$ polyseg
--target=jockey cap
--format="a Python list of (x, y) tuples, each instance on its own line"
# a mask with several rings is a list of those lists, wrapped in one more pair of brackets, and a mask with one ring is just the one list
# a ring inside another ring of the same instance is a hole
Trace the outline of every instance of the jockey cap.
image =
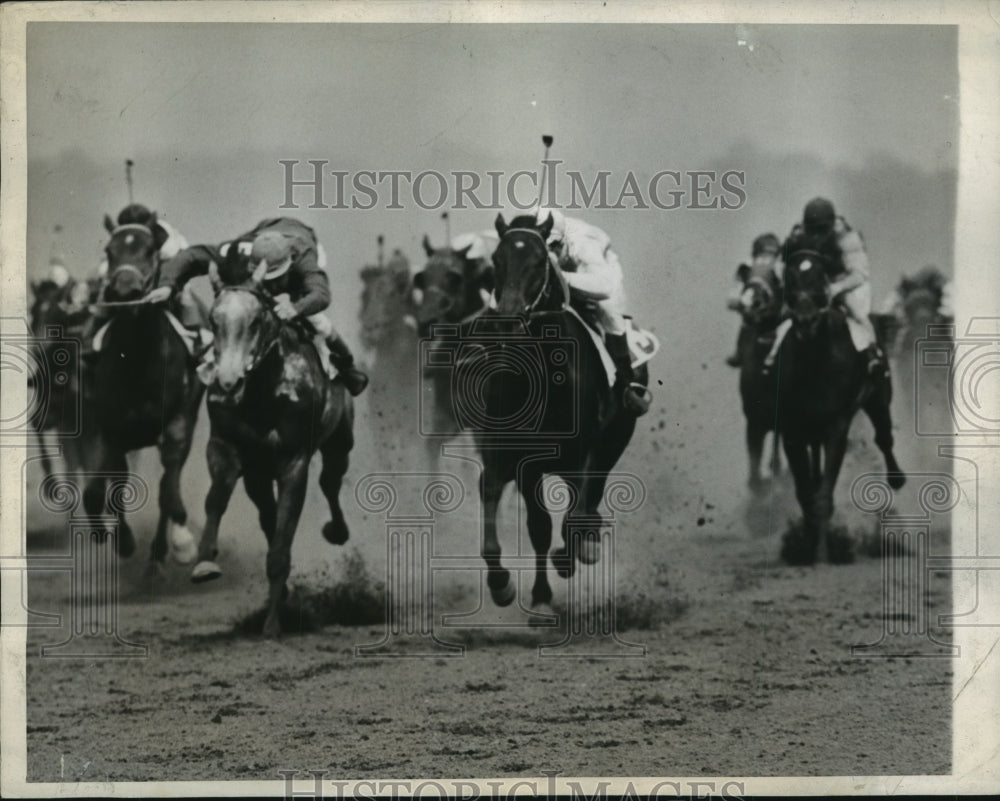
[(753, 241), (752, 248), (752, 256), (755, 258), (760, 255), (766, 253), (770, 253), (774, 255), (780, 253), (781, 247), (780, 243), (776, 235), (772, 233), (766, 233), (759, 236)]
[(287, 272), (292, 262), (292, 255), (290, 243), (284, 235), (276, 231), (265, 231), (257, 235), (253, 242), (251, 257), (253, 265), (259, 265), (261, 261), (266, 261), (267, 265), (266, 279), (274, 279)]
[(809, 201), (805, 207), (803, 214), (803, 225), (807, 234), (826, 233), (834, 229), (836, 214), (833, 204), (825, 198), (818, 197)]

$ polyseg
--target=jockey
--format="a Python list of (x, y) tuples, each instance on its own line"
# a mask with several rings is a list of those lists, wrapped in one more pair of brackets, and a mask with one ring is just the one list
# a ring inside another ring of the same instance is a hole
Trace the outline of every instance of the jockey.
[[(741, 312), (743, 308), (743, 297), (749, 281), (755, 278), (762, 279), (776, 289), (781, 286), (778, 257), (781, 251), (781, 245), (776, 235), (772, 233), (758, 235), (752, 244), (752, 265), (741, 264), (736, 271), (736, 283), (728, 295), (727, 306), (730, 310)], [(742, 346), (746, 338), (754, 334), (746, 324), (741, 324), (735, 352), (726, 358), (726, 363), (732, 367), (740, 367), (742, 363)]]
[(323, 313), (330, 303), (329, 280), (325, 270), (325, 253), (311, 229), (294, 218), (266, 218), (250, 231), (217, 248), (204, 245), (186, 248), (162, 266), (158, 287), (150, 295), (150, 300), (166, 299), (175, 291), (179, 290), (194, 276), (207, 274), (212, 262), (220, 263), (229, 247), (244, 243), (251, 244), (251, 262), (255, 267), (266, 261), (264, 285), (275, 300), (275, 311), (283, 321), (303, 316), (311, 323), (329, 350), (329, 360), (337, 370), (349, 392), (356, 397), (368, 385), (368, 377), (355, 366), (353, 354), (334, 328), (328, 316)]
[[(141, 225), (150, 228), (155, 241), (162, 242), (158, 251), (160, 261), (166, 261), (188, 246), (186, 238), (175, 228), (142, 204), (132, 203), (124, 208), (118, 215), (116, 223), (112, 223), (109, 217), (105, 216), (105, 226), (110, 234), (118, 227), (125, 225)], [(107, 323), (110, 318), (105, 308), (99, 303), (104, 297), (109, 262), (105, 258), (96, 269), (96, 298), (98, 302), (82, 333), (82, 353), (85, 358), (92, 359), (96, 356), (93, 350), (93, 339), (97, 331)], [(190, 292), (185, 292), (180, 300), (181, 322), (187, 327), (197, 331), (207, 329), (207, 322)], [(201, 338), (203, 345), (207, 344), (204, 334)]]
[(926, 265), (912, 277), (904, 276), (896, 287), (884, 301), (880, 309), (881, 314), (894, 316), (900, 323), (906, 323), (906, 299), (916, 290), (925, 290), (931, 293), (937, 302), (936, 312), (943, 318), (953, 318), (951, 281), (934, 265)]
[(615, 388), (621, 392), (624, 407), (638, 417), (649, 410), (650, 401), (647, 389), (634, 381), (631, 351), (628, 343), (626, 318), (624, 314), (625, 300), (622, 269), (617, 255), (612, 248), (609, 236), (602, 230), (579, 219), (567, 217), (558, 209), (540, 208), (535, 215), (539, 224), (551, 219), (552, 225), (547, 244), (554, 255), (570, 289), (570, 303), (589, 318), (595, 318), (605, 333), (605, 344), (616, 369)]
[[(786, 257), (804, 247), (820, 251), (829, 257), (828, 277), (829, 281), (828, 290), (832, 302), (840, 306), (845, 313), (851, 339), (857, 351), (866, 354), (868, 371), (872, 373), (878, 368), (889, 370), (885, 358), (877, 344), (875, 331), (869, 316), (871, 312), (871, 290), (868, 259), (862, 236), (850, 227), (844, 218), (836, 214), (833, 204), (824, 198), (816, 197), (806, 205), (800, 230), (794, 229), (784, 247)], [(784, 337), (793, 323), (787, 318), (777, 327), (775, 342), (765, 361), (766, 368), (772, 366)]]

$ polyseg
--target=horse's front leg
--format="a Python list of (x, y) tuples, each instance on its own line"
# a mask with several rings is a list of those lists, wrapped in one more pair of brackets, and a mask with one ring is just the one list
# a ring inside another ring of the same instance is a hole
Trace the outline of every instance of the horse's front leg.
[(195, 538), (187, 526), (187, 513), (180, 492), (180, 475), (190, 451), (193, 432), (193, 422), (184, 410), (168, 424), (161, 435), (159, 446), (161, 460), (164, 470), (160, 483), (159, 496), (159, 518), (155, 537), (151, 547), (151, 560), (160, 564), (164, 562), (168, 549), (168, 529), (169, 533), (169, 545), (177, 562), (183, 565), (190, 564), (199, 553)]
[(760, 469), (763, 455), (764, 443), (766, 432), (763, 426), (756, 422), (748, 420), (746, 427), (746, 443), (748, 455), (748, 463), (749, 471), (748, 486), (754, 494), (758, 492), (764, 487)]
[(275, 534), (269, 544), (266, 563), (269, 591), (268, 613), (264, 624), (263, 633), (266, 637), (277, 637), (280, 633), (280, 607), (287, 597), (287, 580), (290, 573), (290, 555), (292, 543), (304, 503), (310, 458), (308, 454), (300, 454), (279, 467), (278, 475), (278, 502)]
[(796, 494), (803, 516), (802, 533), (788, 532), (785, 536), (782, 549), (782, 559), (793, 564), (812, 564), (815, 560), (814, 520), (815, 516), (814, 505), (815, 485), (811, 462), (806, 441), (799, 436), (785, 434), (782, 439), (785, 455), (794, 481)]
[(482, 556), (487, 566), (487, 582), (493, 601), (499, 606), (504, 607), (512, 603), (516, 595), (516, 587), (508, 570), (501, 567), (501, 549), (497, 534), (497, 516), (499, 504), (506, 482), (498, 477), (495, 470), (487, 463), (483, 469), (480, 480), (480, 488), (483, 516)]
[(834, 508), (833, 498), (836, 485), (846, 452), (848, 434), (849, 420), (835, 426), (824, 442), (824, 467), (817, 490), (815, 502), (817, 533), (817, 547), (820, 553), (825, 553), (831, 562), (840, 562), (851, 561), (852, 557), (849, 543), (839, 538), (832, 538), (830, 529)]
[(211, 483), (205, 502), (206, 519), (198, 547), (198, 560), (192, 571), (191, 580), (198, 583), (218, 578), (221, 574), (221, 569), (215, 561), (218, 553), (217, 541), (220, 521), (229, 503), (233, 490), (241, 472), (241, 461), (237, 451), (232, 445), (213, 435), (209, 441), (206, 451)]
[[(518, 480), (518, 489), (524, 500), (527, 511), (527, 524), (529, 534), (535, 554), (536, 575), (532, 591), (532, 610), (544, 614), (552, 614), (551, 603), (553, 593), (547, 577), (548, 553), (551, 546), (553, 525), (551, 516), (539, 496), (543, 475), (539, 473), (521, 474)], [(532, 617), (531, 623), (542, 622), (540, 618)]]

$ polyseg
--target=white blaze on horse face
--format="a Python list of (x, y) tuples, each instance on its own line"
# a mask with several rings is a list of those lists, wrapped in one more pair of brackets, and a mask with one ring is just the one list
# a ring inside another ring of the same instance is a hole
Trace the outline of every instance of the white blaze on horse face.
[(252, 359), (255, 338), (251, 333), (251, 323), (259, 311), (259, 303), (252, 294), (240, 292), (230, 292), (221, 295), (212, 313), (219, 381), (222, 386), (231, 386), (245, 375), (246, 368)]
[(813, 264), (810, 260), (806, 259), (799, 264), (800, 271), (805, 272), (812, 268)]

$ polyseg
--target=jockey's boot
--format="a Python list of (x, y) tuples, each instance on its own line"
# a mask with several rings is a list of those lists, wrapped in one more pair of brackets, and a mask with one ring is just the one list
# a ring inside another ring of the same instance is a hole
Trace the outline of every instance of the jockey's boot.
[(738, 352), (735, 352), (727, 356), (725, 360), (727, 365), (734, 368), (738, 368), (742, 366), (742, 360)]
[(355, 366), (353, 355), (346, 344), (340, 336), (330, 336), (325, 339), (330, 352), (330, 361), (336, 369), (342, 381), (352, 396), (357, 396), (366, 388), (369, 382), (368, 376)]
[(651, 401), (648, 389), (634, 381), (635, 377), (631, 362), (631, 355), (627, 339), (627, 335), (623, 333), (618, 335), (606, 334), (605, 338), (608, 351), (616, 368), (616, 378), (613, 391), (621, 393), (623, 407), (628, 411), (638, 417), (646, 413), (649, 409)]
[(735, 350), (732, 354), (726, 357), (726, 364), (731, 367), (736, 368), (741, 368), (743, 360), (741, 355), (743, 351), (744, 341), (750, 333), (746, 325), (742, 325), (739, 331)]

